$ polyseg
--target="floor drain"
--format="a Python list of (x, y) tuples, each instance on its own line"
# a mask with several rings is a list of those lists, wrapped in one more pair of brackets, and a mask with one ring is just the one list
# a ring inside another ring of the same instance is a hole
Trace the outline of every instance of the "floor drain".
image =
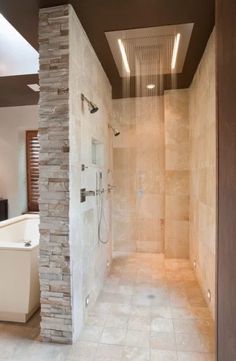
[(154, 299), (155, 297), (155, 296), (151, 294), (149, 295), (148, 296), (149, 299)]

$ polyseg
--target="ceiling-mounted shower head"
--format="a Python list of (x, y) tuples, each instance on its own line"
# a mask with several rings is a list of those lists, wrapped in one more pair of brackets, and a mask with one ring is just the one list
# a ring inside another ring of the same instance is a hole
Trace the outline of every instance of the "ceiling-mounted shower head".
[(81, 99), (82, 101), (86, 101), (87, 102), (89, 111), (91, 114), (95, 113), (99, 110), (98, 106), (88, 99), (88, 97), (87, 99), (83, 93), (81, 95)]
[(114, 137), (115, 136), (119, 136), (120, 135), (120, 131), (118, 129), (114, 128), (110, 125), (108, 126), (112, 129)]

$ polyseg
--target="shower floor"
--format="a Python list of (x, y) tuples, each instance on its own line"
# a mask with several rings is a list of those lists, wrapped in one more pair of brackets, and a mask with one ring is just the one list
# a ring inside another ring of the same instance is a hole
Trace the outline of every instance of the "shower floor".
[(43, 344), (37, 341), (39, 316), (37, 314), (26, 327), (7, 324), (0, 324), (0, 361), (30, 360), (39, 361), (45, 360), (66, 361), (185, 361), (214, 361), (214, 327), (211, 316), (189, 263), (187, 260), (165, 260), (163, 255), (134, 253), (136, 254), (116, 254), (113, 261), (111, 272), (98, 299), (96, 304), (91, 311), (79, 341), (72, 346)]
[(128, 360), (141, 361), (214, 361), (213, 349), (214, 328), (211, 316), (189, 263), (187, 260), (165, 260), (162, 255), (136, 253), (128, 255), (117, 254), (113, 261), (111, 273), (96, 304), (94, 309), (91, 313), (81, 338), (84, 343), (84, 347), (89, 347), (89, 342), (94, 344), (94, 357), (87, 360), (105, 361), (124, 361)]

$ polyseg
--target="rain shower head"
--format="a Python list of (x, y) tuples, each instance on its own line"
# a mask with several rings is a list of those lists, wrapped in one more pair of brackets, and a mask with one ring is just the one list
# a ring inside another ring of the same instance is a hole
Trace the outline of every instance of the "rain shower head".
[(81, 95), (81, 99), (82, 101), (86, 101), (88, 105), (89, 112), (92, 114), (96, 113), (99, 109), (98, 106), (91, 101), (82, 93)]
[(110, 125), (108, 126), (112, 129), (114, 137), (115, 136), (119, 136), (120, 135), (120, 131), (118, 129), (114, 128)]

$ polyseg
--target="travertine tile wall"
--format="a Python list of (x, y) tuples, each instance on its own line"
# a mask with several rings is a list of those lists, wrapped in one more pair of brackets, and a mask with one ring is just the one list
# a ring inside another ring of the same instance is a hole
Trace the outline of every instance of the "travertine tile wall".
[(215, 33), (213, 32), (210, 38), (204, 54), (193, 81), (190, 90), (190, 154), (191, 152), (190, 161), (191, 170), (190, 177), (190, 255), (192, 263), (196, 259), (196, 272), (206, 298), (207, 300), (207, 290), (210, 289), (213, 298), (209, 304), (214, 318), (215, 302), (215, 284), (216, 246), (216, 92), (215, 69)]
[[(40, 72), (40, 118), (39, 123), (40, 145), (40, 271), (41, 297), (41, 335), (43, 340), (54, 342), (70, 343), (77, 338), (83, 325), (85, 314), (85, 299), (88, 294), (94, 303), (103, 282), (107, 268), (107, 263), (110, 259), (110, 243), (106, 245), (98, 244), (96, 236), (96, 227), (93, 215), (96, 211), (94, 202), (84, 208), (80, 205), (80, 189), (82, 185), (89, 186), (87, 177), (81, 178), (81, 162), (90, 167), (88, 160), (85, 156), (90, 151), (92, 135), (96, 136), (103, 142), (104, 154), (108, 154), (108, 122), (110, 118), (111, 98), (111, 87), (80, 23), (71, 6), (66, 5), (40, 10), (39, 34)], [(99, 104), (100, 110), (96, 115), (92, 115), (88, 112), (87, 105), (81, 103), (81, 92), (85, 92), (88, 97)], [(105, 172), (108, 168), (108, 158), (105, 158), (103, 166)], [(84, 232), (92, 228), (94, 232)], [(107, 180), (104, 175), (104, 188)], [(110, 202), (106, 198), (105, 205)]]
[[(111, 116), (111, 87), (103, 69), (74, 10), (70, 6), (70, 30), (69, 34), (70, 44), (70, 72), (69, 77), (70, 99), (70, 224), (70, 233), (72, 268), (73, 319), (74, 323), (74, 337), (77, 338), (85, 321), (89, 308), (93, 306), (101, 289), (108, 270), (107, 265), (111, 259), (110, 210), (109, 194), (105, 193), (104, 198), (104, 214), (102, 232), (102, 241), (109, 243), (103, 244), (98, 242), (97, 211), (96, 203), (98, 201), (96, 197), (88, 197), (86, 202), (80, 204), (80, 188), (96, 191), (96, 176), (100, 170), (103, 174), (103, 186), (106, 190), (109, 179), (109, 133), (108, 126)], [(92, 139), (99, 142), (101, 150), (98, 165), (92, 164)], [(99, 110), (94, 114), (90, 114), (87, 103), (81, 101), (81, 92), (98, 106)], [(86, 308), (85, 301), (89, 295), (89, 304)], [(81, 164), (85, 165), (85, 171), (81, 172)]]
[(190, 167), (189, 160), (189, 90), (173, 90), (165, 92), (164, 100), (165, 138), (165, 256), (171, 258), (189, 258), (189, 171)]
[(188, 258), (189, 254), (189, 126), (188, 103), (189, 99), (188, 90), (166, 91), (164, 97), (155, 97), (113, 100), (113, 123), (121, 132), (121, 136), (114, 138), (114, 169), (113, 174), (116, 187), (114, 194), (113, 223), (113, 235), (114, 249), (122, 251), (155, 252), (160, 253), (164, 251), (167, 257)]
[(113, 100), (113, 125), (118, 128), (121, 132), (120, 136), (114, 138), (113, 142), (114, 152), (113, 178), (116, 188), (114, 193), (113, 222), (113, 242), (115, 250), (124, 251), (153, 252), (163, 252), (164, 238), (164, 118), (163, 97), (143, 97), (117, 100)]
[(165, 252), (167, 257), (188, 258), (189, 254), (189, 137), (188, 90), (166, 91), (164, 97), (155, 97), (113, 100), (113, 123), (121, 132), (121, 136), (114, 138), (114, 158), (113, 177), (116, 188), (114, 195), (113, 224), (113, 235), (114, 249), (122, 251), (155, 252)]

